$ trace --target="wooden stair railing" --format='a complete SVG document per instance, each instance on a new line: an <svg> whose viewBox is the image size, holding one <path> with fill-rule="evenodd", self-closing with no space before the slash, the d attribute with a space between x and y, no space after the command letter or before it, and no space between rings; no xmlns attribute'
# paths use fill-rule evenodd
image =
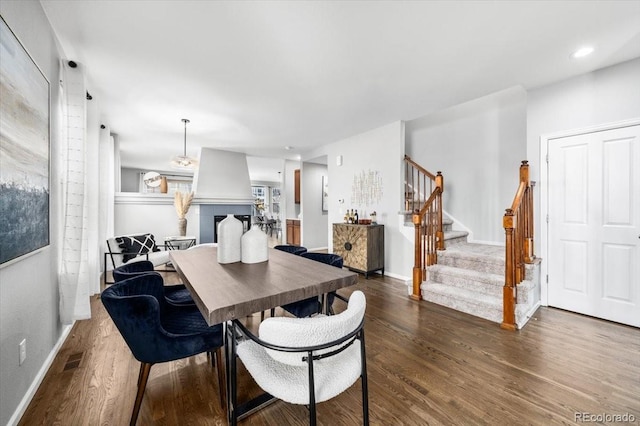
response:
<svg viewBox="0 0 640 426"><path fill-rule="evenodd" d="M533 227L533 193L534 183L529 180L529 170L528 161L522 161L519 173L519 185L511 207L507 209L503 219L506 240L505 249L505 283L503 289L503 321L500 327L510 330L516 330L516 322L515 313L517 298L517 285L525 279L525 263L533 263L535 258L534 252Z"/></svg>
<svg viewBox="0 0 640 426"><path fill-rule="evenodd" d="M437 263L437 250L444 250L444 238L442 214L442 195L444 188L444 181L440 170L434 175L413 161L409 156L405 156L405 214L411 214L415 230L414 264L413 271L412 293L410 297L415 300L421 300L420 284L426 279L426 267Z"/></svg>

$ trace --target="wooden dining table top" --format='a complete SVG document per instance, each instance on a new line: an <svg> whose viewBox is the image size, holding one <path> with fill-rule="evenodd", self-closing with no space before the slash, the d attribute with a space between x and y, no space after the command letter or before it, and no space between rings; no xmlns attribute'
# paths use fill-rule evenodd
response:
<svg viewBox="0 0 640 426"><path fill-rule="evenodd" d="M217 246L204 246L185 250L170 251L170 258L174 266L209 325L214 325L311 297L337 290L358 283L358 277L356 273L282 251L269 248L269 261L252 264L239 263L221 264L217 262Z"/></svg>

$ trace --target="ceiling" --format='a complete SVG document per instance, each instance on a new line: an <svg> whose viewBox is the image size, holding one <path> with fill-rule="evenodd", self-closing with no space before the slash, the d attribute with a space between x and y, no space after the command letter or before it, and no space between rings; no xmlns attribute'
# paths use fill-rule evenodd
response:
<svg viewBox="0 0 640 426"><path fill-rule="evenodd" d="M248 153L252 180L275 180L283 158L296 159L303 152L395 121L412 119L516 85L530 89L640 56L640 1L176 1L75 1L48 0L41 3L68 58L86 65L89 90L102 111L102 120L120 140L122 166L167 171L170 158L183 152L184 127L181 118L191 119L187 129L187 154L195 156L200 146ZM583 45L592 45L596 52L580 61L570 57L571 53Z"/></svg>

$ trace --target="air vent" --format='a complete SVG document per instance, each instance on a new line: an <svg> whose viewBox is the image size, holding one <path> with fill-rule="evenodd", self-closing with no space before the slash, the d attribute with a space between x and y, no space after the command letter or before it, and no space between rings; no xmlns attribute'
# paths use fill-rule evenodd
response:
<svg viewBox="0 0 640 426"><path fill-rule="evenodd" d="M77 368L80 364L85 353L81 352L79 353L73 354L69 356L66 362L63 370L65 371Z"/></svg>

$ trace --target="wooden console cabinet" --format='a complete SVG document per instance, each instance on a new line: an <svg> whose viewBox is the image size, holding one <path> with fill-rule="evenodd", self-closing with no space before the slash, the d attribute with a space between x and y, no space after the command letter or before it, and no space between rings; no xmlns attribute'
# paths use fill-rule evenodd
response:
<svg viewBox="0 0 640 426"><path fill-rule="evenodd" d="M300 246L301 241L300 240L300 220L292 219L286 219L286 226L287 244L292 245Z"/></svg>
<svg viewBox="0 0 640 426"><path fill-rule="evenodd" d="M344 266L354 271L364 273L367 279L369 273L380 270L384 274L384 225L366 225L344 224L335 223L333 226L333 252L343 257L344 262Z"/></svg>

